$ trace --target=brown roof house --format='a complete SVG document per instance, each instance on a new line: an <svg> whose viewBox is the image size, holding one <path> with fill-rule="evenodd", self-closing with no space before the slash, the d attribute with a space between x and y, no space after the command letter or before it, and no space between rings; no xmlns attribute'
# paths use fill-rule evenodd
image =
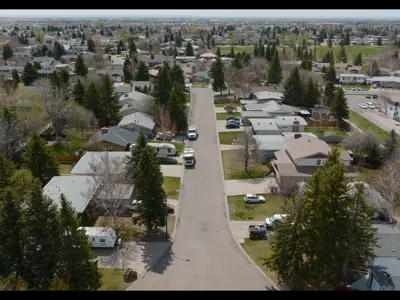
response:
<svg viewBox="0 0 400 300"><path fill-rule="evenodd" d="M271 162L275 173L275 177L279 186L282 191L289 190L293 187L309 178L319 167L323 166L324 162L332 148L324 141L308 136L303 136L300 134L291 139L284 141L284 149L275 153L276 160ZM351 177L357 176L355 169L351 165L351 158L346 151L341 151L340 159L344 164L347 169L347 175Z"/></svg>

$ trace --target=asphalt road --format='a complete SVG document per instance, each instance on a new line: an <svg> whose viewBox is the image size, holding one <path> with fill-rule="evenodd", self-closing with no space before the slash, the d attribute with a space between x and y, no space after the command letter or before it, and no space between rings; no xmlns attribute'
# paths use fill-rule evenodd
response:
<svg viewBox="0 0 400 300"><path fill-rule="evenodd" d="M213 90L206 88L193 88L193 102L192 123L198 125L199 139L191 144L195 149L197 164L196 168L185 170L181 193L180 219L171 252L143 278L130 286L129 290L264 290L271 285L243 255L230 235L225 214L225 202L220 165L220 158L216 131L214 107L211 96Z"/></svg>

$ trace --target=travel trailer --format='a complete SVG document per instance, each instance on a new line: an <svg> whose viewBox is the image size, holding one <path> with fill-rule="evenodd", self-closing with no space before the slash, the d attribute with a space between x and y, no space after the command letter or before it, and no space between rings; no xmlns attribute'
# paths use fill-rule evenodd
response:
<svg viewBox="0 0 400 300"><path fill-rule="evenodd" d="M117 235L113 228L106 227L79 227L79 229L84 229L88 238L89 243L92 248L113 248L119 243Z"/></svg>
<svg viewBox="0 0 400 300"><path fill-rule="evenodd" d="M160 158L165 158L169 156L179 156L179 152L175 147L173 144L165 143L148 143L148 145L154 147L157 151L157 157ZM134 149L135 145L136 144L132 144L130 147L131 152Z"/></svg>

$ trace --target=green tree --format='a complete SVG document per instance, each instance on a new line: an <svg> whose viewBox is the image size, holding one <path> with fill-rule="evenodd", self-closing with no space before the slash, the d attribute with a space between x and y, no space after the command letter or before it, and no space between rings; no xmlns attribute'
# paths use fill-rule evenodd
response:
<svg viewBox="0 0 400 300"><path fill-rule="evenodd" d="M212 63L209 74L212 79L213 79L212 83L212 87L215 92L219 91L222 96L222 92L225 88L224 70L224 66L222 61L220 57L217 57L216 61Z"/></svg>
<svg viewBox="0 0 400 300"><path fill-rule="evenodd" d="M5 191L0 193L0 225L2 229L0 232L0 273L3 277L7 277L11 275L21 276L23 273L24 257L23 248L22 231L21 202L19 198L18 199L10 186L4 190Z"/></svg>
<svg viewBox="0 0 400 300"><path fill-rule="evenodd" d="M137 167L135 167L133 176L137 199L142 199L138 206L137 215L132 218L133 224L138 224L145 225L147 230L147 235L152 235L157 228L165 225L167 213L164 205L163 204L166 198L164 190L162 186L164 181L159 162L156 156L156 150L152 147L147 145L143 150L139 161Z"/></svg>
<svg viewBox="0 0 400 300"><path fill-rule="evenodd" d="M24 67L23 73L22 76L22 82L23 82L25 86L30 86L34 83L33 82L39 78L39 75L37 69L29 62L27 62Z"/></svg>
<svg viewBox="0 0 400 300"><path fill-rule="evenodd" d="M170 91L172 86L171 77L171 71L167 63L164 63L162 68L159 71L152 90L153 91L153 95L157 102L165 104L168 102L169 96Z"/></svg>
<svg viewBox="0 0 400 300"><path fill-rule="evenodd" d="M382 46L382 40L379 36L376 44L378 45L376 46Z"/></svg>
<svg viewBox="0 0 400 300"><path fill-rule="evenodd" d="M333 100L335 96L335 85L330 81L328 81L325 86L324 91L324 105L331 107Z"/></svg>
<svg viewBox="0 0 400 300"><path fill-rule="evenodd" d="M48 291L69 291L70 289L68 285L60 278L56 276L50 282L48 289Z"/></svg>
<svg viewBox="0 0 400 300"><path fill-rule="evenodd" d="M137 53L137 50L134 39L133 38L129 40L129 50L130 54L135 53Z"/></svg>
<svg viewBox="0 0 400 300"><path fill-rule="evenodd" d="M73 86L72 95L76 103L82 106L84 106L85 102L85 88L83 84L79 78L78 79L75 85Z"/></svg>
<svg viewBox="0 0 400 300"><path fill-rule="evenodd" d="M34 290L47 290L52 280L59 268L62 258L62 242L61 237L63 233L60 226L59 215L57 208L53 201L43 195L41 183L36 183L30 187L30 190L26 197L26 207L23 212L23 219L24 255L24 274L23 278L29 283L29 287Z"/></svg>
<svg viewBox="0 0 400 300"><path fill-rule="evenodd" d="M37 70L40 70L41 68L41 64L39 62L35 61L34 60L33 65Z"/></svg>
<svg viewBox="0 0 400 300"><path fill-rule="evenodd" d="M113 126L117 125L121 118L118 101L114 94L114 86L112 81L109 75L106 73L101 82L100 91L100 111L101 111L99 123L100 126Z"/></svg>
<svg viewBox="0 0 400 300"><path fill-rule="evenodd" d="M397 139L398 136L396 132L392 129L388 136L386 138L384 146L385 146L385 154L386 158L388 158L392 157L393 154L397 152L398 148L398 144ZM0 186L1 188L1 184Z"/></svg>
<svg viewBox="0 0 400 300"><path fill-rule="evenodd" d="M126 156L124 160L125 165L125 169L129 177L131 177L133 181L134 180L132 176L133 176L133 172L135 167L140 159L142 153L147 144L147 140L143 132L141 131L140 131L134 147L133 148L131 152L131 155Z"/></svg>
<svg viewBox="0 0 400 300"><path fill-rule="evenodd" d="M194 53L192 44L189 41L186 46L185 52L186 56L194 56Z"/></svg>
<svg viewBox="0 0 400 300"><path fill-rule="evenodd" d="M357 66L361 66L363 65L362 56L361 52L359 53L358 54L354 60L354 65Z"/></svg>
<svg viewBox="0 0 400 300"><path fill-rule="evenodd" d="M284 100L286 104L291 105L298 106L302 104L303 100L302 98L303 94L303 83L299 73L299 70L296 66L291 72L289 76L284 85L283 96Z"/></svg>
<svg viewBox="0 0 400 300"><path fill-rule="evenodd" d="M185 86L185 81L183 69L177 64L175 62L171 69L171 82L174 83L178 83L183 89Z"/></svg>
<svg viewBox="0 0 400 300"><path fill-rule="evenodd" d="M272 60L269 66L269 68L267 74L267 78L268 84L278 84L281 82L282 78L282 69L280 65L279 55L277 50L276 50L272 58Z"/></svg>
<svg viewBox="0 0 400 300"><path fill-rule="evenodd" d="M9 45L10 44L6 44L6 46L5 44L3 48L2 55L3 59L5 62L5 64L7 64L6 61L9 59L13 56L13 51Z"/></svg>
<svg viewBox="0 0 400 300"><path fill-rule="evenodd" d="M98 120L101 118L101 109L99 101L100 101L100 94L99 90L93 82L88 85L88 86L85 91L84 101L86 108L87 108L94 113L94 114Z"/></svg>
<svg viewBox="0 0 400 300"><path fill-rule="evenodd" d="M59 165L50 147L47 147L44 141L40 136L35 133L32 133L30 138L25 151L23 154L23 160L24 164L31 172L34 177L39 179L40 182L44 185L54 176L59 176Z"/></svg>
<svg viewBox="0 0 400 300"><path fill-rule="evenodd" d="M88 39L87 41L87 45L88 51L94 53L95 51L95 44L93 40L92 39Z"/></svg>
<svg viewBox="0 0 400 300"><path fill-rule="evenodd" d="M86 77L86 76L88 73L88 69L84 62L83 57L80 55L78 55L75 64L75 73L79 76Z"/></svg>
<svg viewBox="0 0 400 300"><path fill-rule="evenodd" d="M341 61L343 63L347 63L348 59L347 61L347 55L345 49L345 47L341 47L341 48L339 56L339 61Z"/></svg>
<svg viewBox="0 0 400 300"><path fill-rule="evenodd" d="M55 88L65 90L69 87L69 75L68 71L64 70L58 71L54 70L52 74L50 74L49 79L50 83L54 89Z"/></svg>
<svg viewBox="0 0 400 300"><path fill-rule="evenodd" d="M273 53L271 53L271 48L269 44L268 44L265 50L265 58L267 61L271 61L272 59ZM261 52L261 50L259 51ZM261 53L259 54L261 55Z"/></svg>
<svg viewBox="0 0 400 300"><path fill-rule="evenodd" d="M234 48L235 47L231 46L229 57L234 58L235 56Z"/></svg>
<svg viewBox="0 0 400 300"><path fill-rule="evenodd" d="M12 175L10 178L10 186L12 186L14 192L20 199L24 197L24 196L27 192L27 187L31 185L34 181L35 180L30 170L26 169L17 169Z"/></svg>
<svg viewBox="0 0 400 300"><path fill-rule="evenodd" d="M331 67L328 67L325 77L325 79L328 81L332 81L330 82L335 83L337 82L336 71L334 66L329 66Z"/></svg>
<svg viewBox="0 0 400 300"><path fill-rule="evenodd" d="M14 69L12 72L12 76L14 88L15 89L17 88L19 83L20 83L20 78L18 73L17 70Z"/></svg>
<svg viewBox="0 0 400 300"><path fill-rule="evenodd" d="M55 41L53 45L53 54L55 59L59 59L61 56L66 54L66 52L64 48L59 42Z"/></svg>
<svg viewBox="0 0 400 300"><path fill-rule="evenodd" d="M124 81L125 83L129 83L134 80L134 76L133 71L132 64L129 58L125 59L123 67L123 71Z"/></svg>
<svg viewBox="0 0 400 300"><path fill-rule="evenodd" d="M256 44L254 47L253 53L254 57L259 57L260 56L259 53L258 45Z"/></svg>
<svg viewBox="0 0 400 300"><path fill-rule="evenodd" d="M149 81L149 72L148 68L144 62L140 62L136 74L135 80L138 81Z"/></svg>
<svg viewBox="0 0 400 300"><path fill-rule="evenodd" d="M174 83L173 87L170 93L169 98L167 105L168 110L171 120L175 125L178 132L184 132L187 128L188 124L186 110L186 99L185 95L184 90L178 83Z"/></svg>
<svg viewBox="0 0 400 300"><path fill-rule="evenodd" d="M312 108L317 104L318 104L319 97L320 95L318 89L317 82L314 82L311 77L305 82L303 90L303 105L308 108Z"/></svg>
<svg viewBox="0 0 400 300"><path fill-rule="evenodd" d="M15 171L15 167L14 163L6 158L5 153L0 153L0 191L5 188L11 185L11 178Z"/></svg>
<svg viewBox="0 0 400 300"><path fill-rule="evenodd" d="M217 57L221 57L221 52L219 47L217 47L216 54Z"/></svg>
<svg viewBox="0 0 400 300"><path fill-rule="evenodd" d="M101 275L98 269L97 264L92 261L95 257L95 256L91 249L85 232L78 229L79 225L77 217L73 207L63 194L61 194L60 202L61 206L60 211L60 219L61 227L64 233L62 236L63 262L61 269L61 278L68 286L70 290L81 291L96 291L101 285Z"/></svg>
<svg viewBox="0 0 400 300"><path fill-rule="evenodd" d="M339 121L343 121L341 120L346 119L349 117L349 109L346 97L344 92L342 88L338 87L337 89L336 87L335 95L331 108L332 115Z"/></svg>
<svg viewBox="0 0 400 300"><path fill-rule="evenodd" d="M24 291L28 290L28 283L23 279L19 277L12 275L11 276L5 277L0 278L0 286L2 287L2 291Z"/></svg>

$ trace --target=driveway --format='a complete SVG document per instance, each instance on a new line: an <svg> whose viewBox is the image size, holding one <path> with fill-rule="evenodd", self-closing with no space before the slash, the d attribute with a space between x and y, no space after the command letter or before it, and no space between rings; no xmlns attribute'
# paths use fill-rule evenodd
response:
<svg viewBox="0 0 400 300"><path fill-rule="evenodd" d="M214 107L215 113L226 113L226 112L223 107ZM236 107L236 112L241 113L239 112L243 112L242 111L241 107Z"/></svg>
<svg viewBox="0 0 400 300"><path fill-rule="evenodd" d="M239 195L246 194L253 194L270 193L271 187L277 185L275 178L268 177L268 178L247 179L239 180L225 180L225 192L227 196Z"/></svg>
<svg viewBox="0 0 400 300"><path fill-rule="evenodd" d="M191 116L193 123L197 125L201 134L197 141L192 142L192 147L196 148L196 156L197 164L195 169L188 169L184 171L183 183L180 193L180 219L177 226L177 230L172 248L159 263L143 278L130 286L128 290L264 290L272 284L263 277L258 269L245 258L230 235L225 214L226 203L224 195L220 156L218 148L218 140L215 125L215 115L211 89L203 88L192 88L193 97L191 102L194 109Z"/></svg>
<svg viewBox="0 0 400 300"><path fill-rule="evenodd" d="M217 132L222 132L239 131L243 131L245 127L243 126L239 127L241 128L233 129L226 129L226 121L222 120L217 120L216 122L215 120L216 126ZM214 118L215 119L215 115Z"/></svg>
<svg viewBox="0 0 400 300"><path fill-rule="evenodd" d="M181 165L161 165L161 170L163 174L163 176L176 177L183 177L184 167Z"/></svg>
<svg viewBox="0 0 400 300"><path fill-rule="evenodd" d="M249 237L248 229L250 225L261 225L265 222L261 221L230 221L230 224L232 232L241 244L242 243L244 242L244 239Z"/></svg>

